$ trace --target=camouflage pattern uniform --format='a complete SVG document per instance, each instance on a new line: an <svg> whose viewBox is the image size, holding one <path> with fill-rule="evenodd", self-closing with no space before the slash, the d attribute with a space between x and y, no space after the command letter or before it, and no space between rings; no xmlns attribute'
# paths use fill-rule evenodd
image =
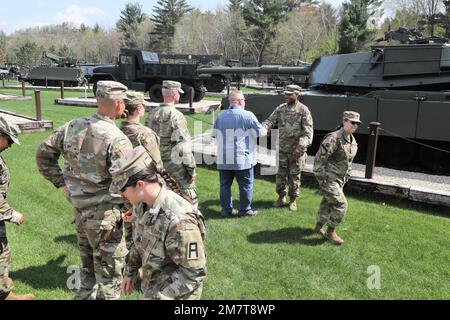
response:
<svg viewBox="0 0 450 320"><path fill-rule="evenodd" d="M0 301L6 298L12 290L14 286L12 281L9 277L9 267L11 252L8 243L5 222L16 223L17 225L23 214L16 211L9 206L6 199L9 186L10 176L9 170L2 156L0 156ZM7 132L9 136L11 132L16 134L13 140L15 143L20 144L17 138L17 134L21 131L16 126L8 123L4 118L0 118L0 133L4 134Z"/></svg>
<svg viewBox="0 0 450 320"><path fill-rule="evenodd" d="M161 159L160 146L160 142L159 138L154 131L138 122L127 120L123 120L120 129L129 139L134 147L143 146L149 154L159 171L163 169L163 163ZM144 96L142 93L129 91L127 94L127 99L126 103L127 109L131 107L132 108L139 104L144 108ZM126 238L126 245L128 250L130 249L133 241L132 236L132 227L131 223L126 222L124 223Z"/></svg>
<svg viewBox="0 0 450 320"><path fill-rule="evenodd" d="M322 225L326 224L331 228L336 228L342 221L348 207L346 198L343 192L343 187L350 175L352 162L357 152L358 147L355 139L353 135L347 136L343 128L327 135L322 142L314 162L314 173L317 180L323 193L323 197L318 214L317 223Z"/></svg>
<svg viewBox="0 0 450 320"><path fill-rule="evenodd" d="M313 122L309 108L297 100L295 104L289 104L285 103L277 107L267 120L261 124L269 133L272 128L278 128L279 132L279 164L278 172L276 176L276 192L281 197L286 196L286 179L288 180L289 190L289 196L293 199L297 198L299 195L301 173L305 166L307 155L307 148L311 145L313 138ZM300 157L296 157L293 153L296 148L302 151Z"/></svg>
<svg viewBox="0 0 450 320"><path fill-rule="evenodd" d="M196 163L193 155L191 138L187 127L187 123L183 114L174 107L166 104L161 104L160 106L152 110L146 120L145 125L153 130L160 138L160 147L161 155L164 167L167 171L178 183L183 194L192 199L194 204L198 204L198 200L195 182L192 182L192 178L195 174Z"/></svg>
<svg viewBox="0 0 450 320"><path fill-rule="evenodd" d="M120 298L122 275L125 257L128 253L125 245L121 215L121 211L124 201L120 195L111 193L109 189L112 179L109 170L112 164L132 151L132 146L129 140L120 130L110 118L97 113L92 116L71 121L60 128L40 145L36 155L38 168L41 174L58 188L66 186L69 191L68 197L74 208L74 219L82 263L81 278L81 287L76 295L75 299L104 299L111 300ZM101 80L98 84L97 97L116 100L125 98L126 87L119 83ZM65 160L63 172L58 164L58 159L62 153Z"/></svg>
<svg viewBox="0 0 450 320"><path fill-rule="evenodd" d="M133 245L131 249L125 273L129 278L135 278L140 267L144 270L141 288L143 299L154 300L180 299L187 300L200 299L206 274L205 231L204 219L200 211L176 193L163 186L161 191L150 209L143 203L133 207ZM140 148L136 148L131 156L112 168L114 181L110 189L115 192L123 188L130 177L144 169L147 162L145 151Z"/></svg>

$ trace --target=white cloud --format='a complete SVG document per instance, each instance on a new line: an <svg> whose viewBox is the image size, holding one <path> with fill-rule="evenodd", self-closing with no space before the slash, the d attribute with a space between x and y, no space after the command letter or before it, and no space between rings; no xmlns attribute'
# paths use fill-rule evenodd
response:
<svg viewBox="0 0 450 320"><path fill-rule="evenodd" d="M68 22L78 26L82 24L88 24L91 22L91 18L95 16L94 22L97 18L106 16L106 13L101 9L93 7L84 8L77 5L70 5L62 12L58 12L56 15L56 23Z"/></svg>

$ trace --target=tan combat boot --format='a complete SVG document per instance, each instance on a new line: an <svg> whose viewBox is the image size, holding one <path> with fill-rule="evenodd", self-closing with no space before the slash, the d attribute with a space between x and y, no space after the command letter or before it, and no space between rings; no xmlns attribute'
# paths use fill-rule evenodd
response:
<svg viewBox="0 0 450 320"><path fill-rule="evenodd" d="M324 230L323 229L323 224L317 223L315 227L314 232L318 234L324 238L326 238L326 234Z"/></svg>
<svg viewBox="0 0 450 320"><path fill-rule="evenodd" d="M279 197L276 202L274 202L273 206L276 208L280 208L286 205L287 204L286 197L284 196L279 196Z"/></svg>
<svg viewBox="0 0 450 320"><path fill-rule="evenodd" d="M289 210L295 212L297 211L297 205L296 198L291 198L290 201L289 206Z"/></svg>
<svg viewBox="0 0 450 320"><path fill-rule="evenodd" d="M15 293L10 292L8 296L4 299L7 300L32 300L34 299L34 295L33 294L17 295L13 294Z"/></svg>
<svg viewBox="0 0 450 320"><path fill-rule="evenodd" d="M327 230L326 237L330 242L336 245L342 245L344 242L344 240L337 235L335 229L336 228L330 228L330 226Z"/></svg>

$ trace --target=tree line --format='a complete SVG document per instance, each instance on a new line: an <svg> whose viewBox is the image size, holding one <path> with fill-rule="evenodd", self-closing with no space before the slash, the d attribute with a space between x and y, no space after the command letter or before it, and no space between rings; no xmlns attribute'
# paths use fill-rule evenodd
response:
<svg viewBox="0 0 450 320"><path fill-rule="evenodd" d="M44 51L93 63L114 63L121 47L133 48L168 53L219 54L228 59L236 59L250 65L275 64L296 64L299 60L310 62L322 55L360 51L368 48L374 40L388 30L403 27L416 30L426 36L437 36L450 37L450 0L346 0L339 9L324 1L308 0L229 0L227 6L216 10L204 12L187 4L186 0L158 0L151 13L145 13L139 3L127 3L121 11L120 17L113 28L105 29L96 24L92 27L84 25L76 26L66 23L17 31L8 36L0 30L0 63L16 63L26 69L41 64L51 62L43 60L42 55ZM383 15L386 10L390 12L389 16Z"/></svg>

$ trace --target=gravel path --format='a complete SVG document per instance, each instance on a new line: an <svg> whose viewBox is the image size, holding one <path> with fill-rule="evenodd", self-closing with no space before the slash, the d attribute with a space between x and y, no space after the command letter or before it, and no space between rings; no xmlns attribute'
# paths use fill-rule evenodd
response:
<svg viewBox="0 0 450 320"><path fill-rule="evenodd" d="M419 186L425 188L450 192L450 176L443 176L397 170L381 167L376 167L373 179L373 181L377 181L393 183L406 186ZM352 168L352 176L362 178L365 176L365 165L353 163ZM307 168L312 170L314 157L309 156L307 162Z"/></svg>

